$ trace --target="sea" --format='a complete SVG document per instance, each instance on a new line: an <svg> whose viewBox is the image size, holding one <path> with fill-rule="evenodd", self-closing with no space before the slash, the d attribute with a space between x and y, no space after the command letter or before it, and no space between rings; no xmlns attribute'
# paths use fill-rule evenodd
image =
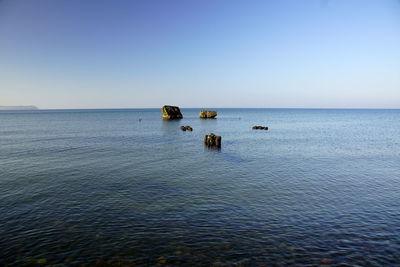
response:
<svg viewBox="0 0 400 267"><path fill-rule="evenodd" d="M58 110L0 111L0 266L237 266L400 266L400 110L366 109L217 109L217 119L199 119L199 109L182 109L183 120L162 121L161 109ZM220 150L204 147L204 136L211 133L223 136ZM269 130L251 130L254 125L268 126ZM181 131L181 125L190 125L194 131Z"/></svg>

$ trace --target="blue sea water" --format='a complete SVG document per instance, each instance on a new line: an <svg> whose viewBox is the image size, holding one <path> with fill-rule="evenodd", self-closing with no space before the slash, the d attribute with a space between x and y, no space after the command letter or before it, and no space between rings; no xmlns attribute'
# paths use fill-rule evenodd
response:
<svg viewBox="0 0 400 267"><path fill-rule="evenodd" d="M154 265L217 266L382 266L400 265L400 110L282 109L217 109L219 113L216 120L199 120L199 109L183 109L184 119L175 121L162 121L160 109L130 109L126 110L53 110L0 112L0 265L48 265L67 266L83 265L150 266ZM222 136L222 150L206 149L203 144L203 136L210 133ZM178 128L182 125L192 125L194 132L183 132ZM251 130L252 125L266 125L269 131Z"/></svg>

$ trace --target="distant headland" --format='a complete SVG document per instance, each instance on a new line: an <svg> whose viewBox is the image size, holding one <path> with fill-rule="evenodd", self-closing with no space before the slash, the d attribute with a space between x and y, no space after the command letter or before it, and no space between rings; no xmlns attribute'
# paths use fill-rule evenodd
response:
<svg viewBox="0 0 400 267"><path fill-rule="evenodd" d="M0 110L38 110L39 108L35 106L31 105L29 106L0 106Z"/></svg>

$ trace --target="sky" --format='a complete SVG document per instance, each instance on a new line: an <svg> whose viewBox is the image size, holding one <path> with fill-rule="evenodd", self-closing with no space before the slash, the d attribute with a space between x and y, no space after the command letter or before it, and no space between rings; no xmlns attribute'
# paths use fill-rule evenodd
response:
<svg viewBox="0 0 400 267"><path fill-rule="evenodd" d="M153 108L168 104L182 107L305 108L400 108L400 0L141 0L85 0L0 0L0 105L35 105L42 109L95 108Z"/></svg>

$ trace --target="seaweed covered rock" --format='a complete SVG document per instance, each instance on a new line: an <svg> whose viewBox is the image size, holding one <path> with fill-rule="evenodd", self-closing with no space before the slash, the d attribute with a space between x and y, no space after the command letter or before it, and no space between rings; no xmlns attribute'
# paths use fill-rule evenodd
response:
<svg viewBox="0 0 400 267"><path fill-rule="evenodd" d="M213 148L211 147L220 148L221 146L221 136L218 136L212 133L208 135L205 135L204 139L204 143L206 147Z"/></svg>
<svg viewBox="0 0 400 267"><path fill-rule="evenodd" d="M262 126L253 126L252 129L255 130L268 130L268 127Z"/></svg>
<svg viewBox="0 0 400 267"><path fill-rule="evenodd" d="M162 113L163 119L167 120L176 119L182 119L183 117L183 116L179 108L180 107L174 106L170 106L166 105L162 107Z"/></svg>
<svg viewBox="0 0 400 267"><path fill-rule="evenodd" d="M215 111L201 110L200 113L200 118L204 119L211 118L215 118L217 116L217 112Z"/></svg>

